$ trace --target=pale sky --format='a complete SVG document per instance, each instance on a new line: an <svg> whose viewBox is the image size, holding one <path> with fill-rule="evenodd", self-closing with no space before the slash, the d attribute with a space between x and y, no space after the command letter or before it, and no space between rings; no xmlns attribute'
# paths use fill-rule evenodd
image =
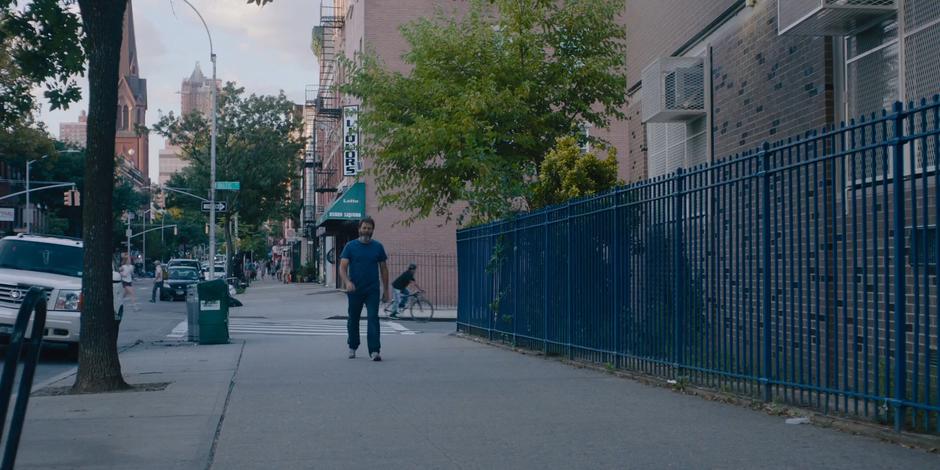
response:
<svg viewBox="0 0 940 470"><path fill-rule="evenodd" d="M217 77L224 81L235 81L249 93L276 94L281 89L295 103L303 103L305 86L317 82L317 63L310 49L311 28L319 22L319 0L276 0L262 8L242 0L189 0L203 16L210 30L217 58ZM140 76L147 80L148 94L147 124L151 125L158 121L160 113L180 112L179 90L182 80L190 75L198 61L206 77L211 77L211 63L209 59L209 44L205 29L194 12L180 0L133 0L136 41ZM60 122L76 122L81 110L87 110L87 79L79 80L83 87L83 99L66 110L49 111L46 104L39 116L54 136L58 136ZM164 145L162 136L150 134L150 178L156 182L159 173L158 152Z"/></svg>

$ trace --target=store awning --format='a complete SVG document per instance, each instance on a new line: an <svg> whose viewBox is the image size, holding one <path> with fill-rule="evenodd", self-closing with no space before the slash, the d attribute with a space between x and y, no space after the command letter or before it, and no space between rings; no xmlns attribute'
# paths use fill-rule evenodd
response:
<svg viewBox="0 0 940 470"><path fill-rule="evenodd" d="M365 203L366 195L364 182L357 182L350 187L338 197L332 203L317 221L317 226L322 226L328 222L333 221L346 221L359 220L365 216Z"/></svg>

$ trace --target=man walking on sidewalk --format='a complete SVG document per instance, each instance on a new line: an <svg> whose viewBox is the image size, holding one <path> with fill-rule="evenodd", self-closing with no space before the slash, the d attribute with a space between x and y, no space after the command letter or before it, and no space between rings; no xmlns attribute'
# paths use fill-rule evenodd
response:
<svg viewBox="0 0 940 470"><path fill-rule="evenodd" d="M155 266L154 283L152 292L152 296L150 302L154 304L161 295L161 290L163 286L164 278L164 274L162 266L159 260L155 262Z"/></svg>
<svg viewBox="0 0 940 470"><path fill-rule="evenodd" d="M389 302L389 290L388 271L386 263L387 255L381 243L372 239L375 223L369 216L359 220L358 228L359 238L346 244L341 254L340 273L348 297L348 317L347 322L349 358L355 358L356 352L360 344L359 325L363 304L367 309L367 342L370 358L374 361L381 361L378 312L380 289L378 276L381 272L381 293L383 302Z"/></svg>

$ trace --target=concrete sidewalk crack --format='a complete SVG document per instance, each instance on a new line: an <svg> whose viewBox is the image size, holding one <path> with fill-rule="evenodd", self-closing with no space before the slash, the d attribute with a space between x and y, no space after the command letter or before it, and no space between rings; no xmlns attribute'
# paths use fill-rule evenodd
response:
<svg viewBox="0 0 940 470"><path fill-rule="evenodd" d="M246 343L242 340L241 347L234 371L230 381L229 386L221 415L214 435L206 467L206 470L211 470L214 463L214 459L224 422L225 417L235 385L238 372L240 368L240 364L242 359Z"/></svg>

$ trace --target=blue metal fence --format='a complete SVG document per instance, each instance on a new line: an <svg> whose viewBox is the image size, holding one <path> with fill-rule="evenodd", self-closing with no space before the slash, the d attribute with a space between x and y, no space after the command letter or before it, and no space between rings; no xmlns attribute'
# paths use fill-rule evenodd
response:
<svg viewBox="0 0 940 470"><path fill-rule="evenodd" d="M940 374L938 370L938 236L940 172L936 168L940 146L940 97L904 106L832 128L776 143L720 161L622 187L609 192L458 232L458 329L555 355L650 373L771 400L814 407L829 413L865 416L903 428L940 432Z"/></svg>

